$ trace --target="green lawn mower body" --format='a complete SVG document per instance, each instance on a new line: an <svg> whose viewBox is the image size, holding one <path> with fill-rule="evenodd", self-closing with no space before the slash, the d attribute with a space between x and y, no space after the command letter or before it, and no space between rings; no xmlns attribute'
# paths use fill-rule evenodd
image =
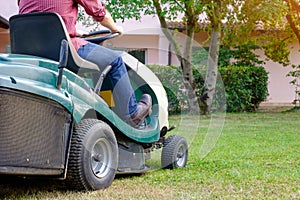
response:
<svg viewBox="0 0 300 200"><path fill-rule="evenodd" d="M129 76L137 98L146 93L150 94L153 100L153 106L151 115L147 117L142 127L134 128L129 125L113 112L113 104L99 94L103 91L106 95L112 93L112 89L106 76L94 65L85 61L81 62L81 66L77 65L74 56L74 51L59 15L52 13L36 13L15 16L10 20L11 28L11 36L12 54L0 54L0 174L28 176L36 175L49 176L67 180L72 188L88 190L95 190L108 187L117 173L142 173L150 169L145 162L152 150L165 146L170 146L163 150L162 161L162 167L167 168L184 167L187 160L187 143L183 137L178 136L164 137L169 129L167 108L168 104L166 93L161 83L149 69L128 54L124 53L123 58L126 63ZM31 34L34 30L29 30L26 37L26 32L34 23L39 28L38 21L30 23L32 19L44 18L49 22L51 27L58 30L50 18L57 19L65 35L57 41L59 47L56 51L61 52L55 57L40 55L41 50L33 42L31 46L22 42L30 37L38 38L37 34ZM21 38L16 36L20 33L24 34ZM18 50L18 42L23 47ZM42 45L47 50L50 45ZM33 49L37 53L29 52ZM22 21L14 23L20 19Z"/></svg>

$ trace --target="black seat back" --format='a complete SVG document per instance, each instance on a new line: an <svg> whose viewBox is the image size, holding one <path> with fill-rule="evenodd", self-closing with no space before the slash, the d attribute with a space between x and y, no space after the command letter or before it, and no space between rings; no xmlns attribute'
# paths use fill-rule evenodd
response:
<svg viewBox="0 0 300 200"><path fill-rule="evenodd" d="M72 51L74 52L74 48L73 46L62 19L57 13L47 12L40 13L33 13L16 15L11 17L9 21L10 27L11 53L20 54L32 55L50 59L55 61L59 61L60 47L62 39L66 39L69 43L69 50L68 61L67 68L73 72L78 73L79 67L72 55Z"/></svg>

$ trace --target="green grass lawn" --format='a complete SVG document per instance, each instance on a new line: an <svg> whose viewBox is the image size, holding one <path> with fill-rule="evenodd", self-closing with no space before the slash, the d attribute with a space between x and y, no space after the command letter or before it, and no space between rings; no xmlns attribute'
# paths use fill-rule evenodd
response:
<svg viewBox="0 0 300 200"><path fill-rule="evenodd" d="M179 124L178 128L170 133L185 135L189 140L189 160L186 169L164 170L159 169L160 162L159 151L154 153L153 158L149 163L154 169L140 176L118 176L110 187L104 190L92 192L80 192L68 191L62 186L62 182L36 179L30 180L8 177L0 179L0 197L6 199L134 199L300 199L300 137L299 130L300 120L299 111L295 112L265 113L230 114L226 115L224 127L214 147L205 157L201 157L202 144L211 124L211 117L201 117L198 124L198 117L184 116L170 116L170 124Z"/></svg>

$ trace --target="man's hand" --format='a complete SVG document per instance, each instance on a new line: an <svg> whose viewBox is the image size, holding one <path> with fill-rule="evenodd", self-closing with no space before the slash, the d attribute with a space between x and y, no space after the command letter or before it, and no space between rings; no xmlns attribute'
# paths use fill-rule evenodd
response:
<svg viewBox="0 0 300 200"><path fill-rule="evenodd" d="M123 36L124 30L122 26L121 26L115 26L116 29L110 31L113 33L119 33L121 37L122 34Z"/></svg>
<svg viewBox="0 0 300 200"><path fill-rule="evenodd" d="M76 30L77 36L78 37L82 37L89 34L87 31L80 30Z"/></svg>

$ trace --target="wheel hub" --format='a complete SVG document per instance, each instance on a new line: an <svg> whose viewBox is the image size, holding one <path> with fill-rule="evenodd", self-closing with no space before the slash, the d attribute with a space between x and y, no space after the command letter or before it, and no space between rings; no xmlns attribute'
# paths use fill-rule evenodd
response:
<svg viewBox="0 0 300 200"><path fill-rule="evenodd" d="M102 138L98 140L97 141L93 147L91 154L91 165L93 173L99 178L102 178L106 176L110 171L112 165L111 161L112 153L112 149L109 143L110 142L103 138Z"/></svg>

